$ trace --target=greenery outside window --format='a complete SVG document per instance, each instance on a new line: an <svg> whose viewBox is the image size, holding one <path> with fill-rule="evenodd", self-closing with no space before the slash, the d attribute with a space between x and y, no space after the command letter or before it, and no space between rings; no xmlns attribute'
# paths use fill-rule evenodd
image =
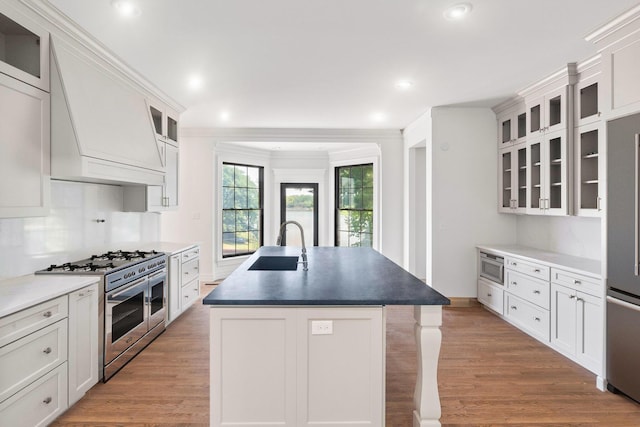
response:
<svg viewBox="0 0 640 427"><path fill-rule="evenodd" d="M362 246L371 247L373 240L373 164L364 164L339 167L335 168L336 178L336 216L335 221L336 227L335 246Z"/></svg>
<svg viewBox="0 0 640 427"><path fill-rule="evenodd" d="M251 254L255 252L262 245L263 235L263 167L229 163L223 163L222 182L223 201L222 206L222 258Z"/></svg>

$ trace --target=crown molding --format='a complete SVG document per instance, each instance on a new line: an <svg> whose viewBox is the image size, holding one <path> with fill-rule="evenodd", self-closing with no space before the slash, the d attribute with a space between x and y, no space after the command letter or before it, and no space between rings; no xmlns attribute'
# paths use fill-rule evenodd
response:
<svg viewBox="0 0 640 427"><path fill-rule="evenodd" d="M525 98L539 91L548 89L552 86L565 85L574 85L577 81L577 63L568 63L566 66L545 78L519 91L518 90L518 95Z"/></svg>
<svg viewBox="0 0 640 427"><path fill-rule="evenodd" d="M52 27L46 29L55 36L63 35L99 57L113 67L119 76L129 83L142 88L152 96L179 113L184 112L186 108L161 90L140 73L133 69L127 63L89 33L70 19L46 0L17 0L22 4L38 15Z"/></svg>
<svg viewBox="0 0 640 427"><path fill-rule="evenodd" d="M182 128L181 136L190 137L207 137L222 142L255 141L270 142L338 142L383 143L387 142L402 143L403 139L401 130L391 129L373 130L363 129L318 129L296 128Z"/></svg>
<svg viewBox="0 0 640 427"><path fill-rule="evenodd" d="M586 41L591 42L598 45L607 40L612 35L636 21L640 18L640 5L637 5L621 15L587 35L585 38ZM616 40L602 46L598 46L600 52L601 51L617 41Z"/></svg>

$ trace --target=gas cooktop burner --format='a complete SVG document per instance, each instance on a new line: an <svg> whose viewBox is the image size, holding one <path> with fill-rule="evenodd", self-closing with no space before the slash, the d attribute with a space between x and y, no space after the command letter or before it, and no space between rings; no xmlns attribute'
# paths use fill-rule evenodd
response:
<svg viewBox="0 0 640 427"><path fill-rule="evenodd" d="M82 264L75 264L67 263L59 265L52 265L45 271L56 272L61 272L70 271L77 272L88 271L103 272L108 271L115 268L114 264L110 262L97 264L95 263L90 262Z"/></svg>
<svg viewBox="0 0 640 427"><path fill-rule="evenodd" d="M120 250L116 251L110 251L106 253L99 255L92 255L90 259L93 261L134 261L157 256L160 253L156 251L125 251Z"/></svg>

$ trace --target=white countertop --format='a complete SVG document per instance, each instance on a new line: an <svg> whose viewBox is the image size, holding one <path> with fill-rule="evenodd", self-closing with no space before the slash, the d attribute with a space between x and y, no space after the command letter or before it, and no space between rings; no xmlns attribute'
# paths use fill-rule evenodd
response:
<svg viewBox="0 0 640 427"><path fill-rule="evenodd" d="M542 262L551 266L565 270L594 277L601 280L601 261L592 259L584 258L548 251L518 245L488 244L482 245L477 245L477 249L483 249L503 256L513 255L522 258Z"/></svg>
<svg viewBox="0 0 640 427"><path fill-rule="evenodd" d="M28 275L0 281L0 318L12 314L21 310L72 292L99 281L99 276L52 275Z"/></svg>

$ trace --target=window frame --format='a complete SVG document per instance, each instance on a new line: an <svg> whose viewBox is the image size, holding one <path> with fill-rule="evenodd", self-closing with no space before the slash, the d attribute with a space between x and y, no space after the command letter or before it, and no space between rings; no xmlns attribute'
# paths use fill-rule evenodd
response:
<svg viewBox="0 0 640 427"><path fill-rule="evenodd" d="M220 254L222 259L231 259L239 257L245 257L254 254L257 250L249 250L245 252L237 252L237 242L234 254L225 254L224 245L224 238L225 234L224 227L224 223L225 211L244 211L255 210L259 211L259 237L258 248L263 247L264 237L264 172L265 166L248 164L230 161L221 161L221 178L219 188L221 192L220 219L220 238L221 252ZM246 209L228 208L224 208L224 188L246 188L244 187L236 187L234 178L234 187L229 187L224 185L224 166L243 167L258 169L258 190L259 208L255 209ZM237 228L233 233L238 233Z"/></svg>
<svg viewBox="0 0 640 427"><path fill-rule="evenodd" d="M371 234L370 245L365 247L376 248L376 242L375 238L377 229L376 224L376 217L375 213L376 209L376 199L375 195L376 191L376 166L374 161L369 161L364 163L346 164L334 166L334 246L339 247L340 240L339 236L340 232L339 226L340 222L340 211L349 211L370 212L372 217L371 224ZM344 168L362 167L363 166L371 166L373 175L371 191L372 189L371 208L369 209L340 209L340 170ZM348 248L352 246L344 246Z"/></svg>

